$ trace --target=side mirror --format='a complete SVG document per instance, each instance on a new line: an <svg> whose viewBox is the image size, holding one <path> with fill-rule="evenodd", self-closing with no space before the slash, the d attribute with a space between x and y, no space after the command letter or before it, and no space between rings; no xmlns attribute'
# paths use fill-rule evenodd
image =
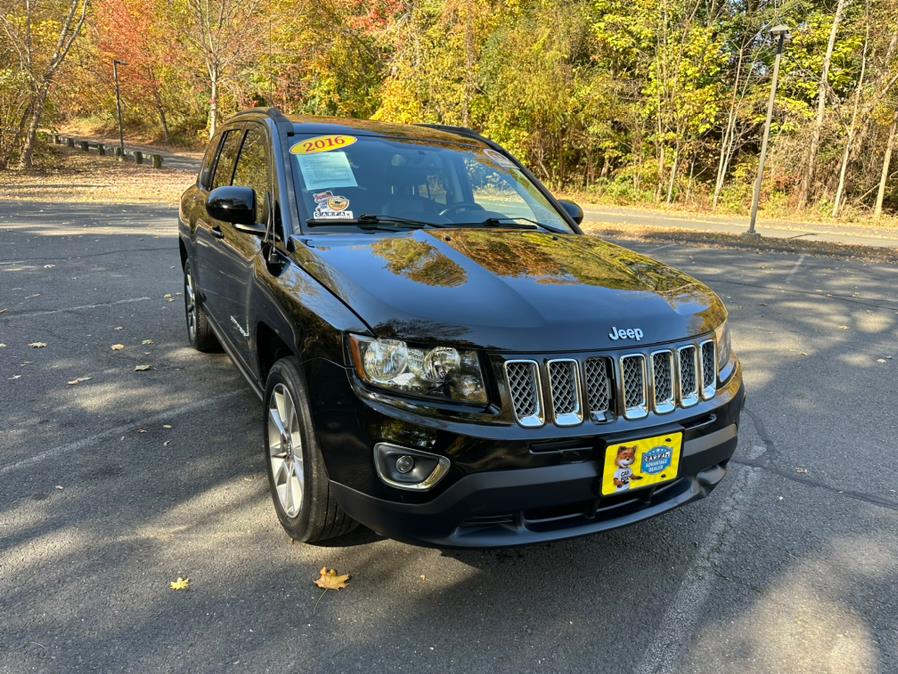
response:
<svg viewBox="0 0 898 674"><path fill-rule="evenodd" d="M574 202L567 200L559 200L559 203L567 213L578 225L582 223L584 216L582 208Z"/></svg>
<svg viewBox="0 0 898 674"><path fill-rule="evenodd" d="M256 224L256 195L252 188L238 186L222 186L211 191L206 201L206 210L209 216L215 219L231 223L240 231L261 235L266 231L265 226Z"/></svg>

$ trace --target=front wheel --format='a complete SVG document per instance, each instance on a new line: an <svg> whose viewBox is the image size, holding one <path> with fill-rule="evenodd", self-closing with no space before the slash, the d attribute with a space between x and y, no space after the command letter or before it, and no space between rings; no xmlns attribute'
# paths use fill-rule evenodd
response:
<svg viewBox="0 0 898 674"><path fill-rule="evenodd" d="M189 260L184 262L184 287L185 315L189 341L192 346L202 352L216 351L220 348L218 341L209 323L204 310L199 302L194 279L192 273Z"/></svg>
<svg viewBox="0 0 898 674"><path fill-rule="evenodd" d="M312 543L348 533L355 527L355 522L342 511L332 495L325 465L312 428L304 378L295 358L289 357L280 360L273 366L267 380L264 411L264 443L270 490L278 519L285 530L295 540Z"/></svg>

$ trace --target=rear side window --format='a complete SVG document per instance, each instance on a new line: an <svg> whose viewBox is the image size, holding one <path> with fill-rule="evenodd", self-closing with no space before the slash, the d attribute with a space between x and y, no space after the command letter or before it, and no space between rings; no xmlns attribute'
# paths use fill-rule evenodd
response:
<svg viewBox="0 0 898 674"><path fill-rule="evenodd" d="M212 189L222 186L230 185L233 173L235 161L239 151L243 131L239 129L226 132L224 139L223 144L216 163L211 184Z"/></svg>
<svg viewBox="0 0 898 674"><path fill-rule="evenodd" d="M255 191L257 203L257 222L266 223L268 219L268 200L271 190L266 134L260 128L251 128L246 133L236 166L233 179L233 185L238 186L250 187Z"/></svg>

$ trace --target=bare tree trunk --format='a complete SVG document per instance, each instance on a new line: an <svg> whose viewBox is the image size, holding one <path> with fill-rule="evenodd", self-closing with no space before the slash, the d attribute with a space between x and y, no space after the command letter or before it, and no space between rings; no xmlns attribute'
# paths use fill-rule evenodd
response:
<svg viewBox="0 0 898 674"><path fill-rule="evenodd" d="M671 170L667 188L666 203L670 204L672 200L674 187L679 164L680 153L679 140L674 151L673 165Z"/></svg>
<svg viewBox="0 0 898 674"><path fill-rule="evenodd" d="M28 122L24 137L19 163L21 168L28 169L32 168L33 164L33 155L37 137L37 131L39 127L46 101L48 90L46 86L42 85L32 97L32 104L28 116Z"/></svg>
<svg viewBox="0 0 898 674"><path fill-rule="evenodd" d="M839 26L847 0L838 0L823 62L821 75L818 87L818 100L816 118L812 130L812 134L808 149L807 162L802 177L799 190L798 201L799 208L807 205L813 181L823 122L825 113L829 71Z"/></svg>
<svg viewBox="0 0 898 674"><path fill-rule="evenodd" d="M835 195L832 213L832 218L837 218L841 208L841 203L844 195L847 169L855 136L860 103L861 93L863 89L867 60L867 51L869 40L870 25L868 21L863 49L861 67L855 93L853 109L841 162L838 184Z"/></svg>
<svg viewBox="0 0 898 674"><path fill-rule="evenodd" d="M885 191L889 173L891 157L894 146L896 131L898 127L898 111L896 111L893 118L886 146L881 175L874 211L874 216L878 219L881 215Z"/></svg>
<svg viewBox="0 0 898 674"><path fill-rule="evenodd" d="M740 50L729 109L726 130L721 142L719 158L712 203L712 209L716 211L729 163L732 154L731 149L733 141L737 108L737 97L743 58L743 52Z"/></svg>
<svg viewBox="0 0 898 674"><path fill-rule="evenodd" d="M218 74L217 70L214 66L209 68L210 82L209 125L209 137L214 136L217 130L218 116Z"/></svg>
<svg viewBox="0 0 898 674"><path fill-rule="evenodd" d="M158 113L163 134L163 142L168 143L170 139L169 131L167 123L167 118L164 105L158 87L154 91L154 96L157 112Z"/></svg>

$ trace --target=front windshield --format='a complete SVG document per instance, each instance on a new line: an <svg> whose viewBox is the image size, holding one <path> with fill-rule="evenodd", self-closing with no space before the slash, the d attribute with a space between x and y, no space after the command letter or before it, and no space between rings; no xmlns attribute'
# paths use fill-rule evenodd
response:
<svg viewBox="0 0 898 674"><path fill-rule="evenodd" d="M532 182L504 154L480 144L449 143L360 135L296 136L290 149L305 217L317 224L345 224L363 217L393 218L441 226L498 226L517 223L543 226L566 232L573 231Z"/></svg>

